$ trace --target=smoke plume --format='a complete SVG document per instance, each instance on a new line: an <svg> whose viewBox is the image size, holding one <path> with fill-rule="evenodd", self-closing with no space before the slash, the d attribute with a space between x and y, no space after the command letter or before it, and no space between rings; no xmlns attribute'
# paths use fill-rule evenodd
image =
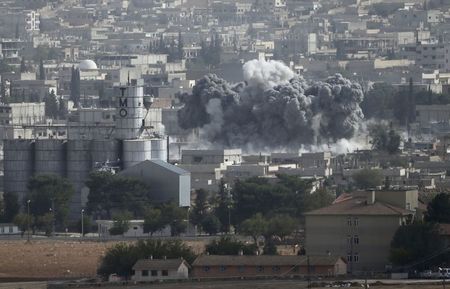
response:
<svg viewBox="0 0 450 289"><path fill-rule="evenodd" d="M359 105L363 99L363 91L360 85L344 78L339 73L323 81L309 83L297 75L281 62L252 60L244 64L244 82L236 84L231 84L213 74L206 75L196 83L191 94L183 94L180 98L184 106L179 112L179 123L181 127L186 129L199 128L200 136L214 145L224 147L251 147L255 149L296 149L307 146L316 146L321 144L334 143L341 139L352 138L363 118L363 114Z"/></svg>

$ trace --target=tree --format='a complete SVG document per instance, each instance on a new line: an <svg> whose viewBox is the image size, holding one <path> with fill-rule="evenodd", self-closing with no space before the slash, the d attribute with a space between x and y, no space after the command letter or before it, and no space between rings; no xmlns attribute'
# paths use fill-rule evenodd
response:
<svg viewBox="0 0 450 289"><path fill-rule="evenodd" d="M323 188L324 189L319 189L315 192L311 194L306 194L304 198L304 211L306 212L325 207L331 205L334 200L335 200L336 196L327 190Z"/></svg>
<svg viewBox="0 0 450 289"><path fill-rule="evenodd" d="M183 38L181 32L182 31L179 31L178 36L177 51L178 49L178 59L181 60L183 59L184 53L183 49L184 45Z"/></svg>
<svg viewBox="0 0 450 289"><path fill-rule="evenodd" d="M45 80L46 78L45 70L44 66L43 61L44 60L40 59L39 70L39 79L41 80Z"/></svg>
<svg viewBox="0 0 450 289"><path fill-rule="evenodd" d="M27 67L25 62L25 58L23 57L22 56L20 67L20 72L22 73L27 72Z"/></svg>
<svg viewBox="0 0 450 289"><path fill-rule="evenodd" d="M391 116L387 113L394 107L394 102L397 91L393 85L384 82L382 83L375 83L372 87L366 94L362 103L361 104L361 108L363 112L366 119L374 118L379 119L390 119Z"/></svg>
<svg viewBox="0 0 450 289"><path fill-rule="evenodd" d="M247 245L240 241L234 238L227 236L223 236L219 240L215 239L208 244L207 244L205 249L209 254L214 255L238 255L241 251L245 255L255 255L258 247L254 244Z"/></svg>
<svg viewBox="0 0 450 289"><path fill-rule="evenodd" d="M219 220L216 216L212 214L209 214L205 216L202 221L201 224L203 231L211 235L217 234L220 230L221 226L221 224Z"/></svg>
<svg viewBox="0 0 450 289"><path fill-rule="evenodd" d="M7 192L9 193L3 193L3 201L2 214L0 214L0 221L3 222L8 223L13 221L15 216L19 213L20 207L18 197L16 193Z"/></svg>
<svg viewBox="0 0 450 289"><path fill-rule="evenodd" d="M41 216L37 216L34 224L39 230L44 231L46 236L50 236L52 234L53 230L54 217L52 213L50 212L47 213Z"/></svg>
<svg viewBox="0 0 450 289"><path fill-rule="evenodd" d="M394 154L398 152L401 140L400 135L395 132L392 128L388 128L388 126L381 124L373 125L369 128L369 135L372 139L372 146L375 150L388 152L390 154Z"/></svg>
<svg viewBox="0 0 450 289"><path fill-rule="evenodd" d="M405 265L421 261L426 258L429 258L439 252L443 249L443 245L440 240L437 226L430 224L425 224L415 223L417 224L406 225L399 227L394 235L391 243L390 258L391 262L396 265ZM421 265L426 266L423 262Z"/></svg>
<svg viewBox="0 0 450 289"><path fill-rule="evenodd" d="M12 72L13 70L13 68L4 60L0 60L0 74L3 73Z"/></svg>
<svg viewBox="0 0 450 289"><path fill-rule="evenodd" d="M83 215L83 225L80 217L80 219L76 224L76 225L78 232L83 233L83 236L91 232L92 232L92 222L90 217L86 215Z"/></svg>
<svg viewBox="0 0 450 289"><path fill-rule="evenodd" d="M152 202L149 186L137 179L118 175L114 175L108 172L94 172L89 175L86 184L90 191L88 197L87 210L91 215L110 219L114 210L118 212L123 211L128 211L132 213L134 218L142 218L149 203Z"/></svg>
<svg viewBox="0 0 450 289"><path fill-rule="evenodd" d="M384 179L381 170L375 169L363 169L353 174L353 180L354 180L357 187L361 189L372 189L378 186L382 185Z"/></svg>
<svg viewBox="0 0 450 289"><path fill-rule="evenodd" d="M30 210L31 214L35 216L43 216L48 213L51 208L55 216L56 223L61 227L65 227L66 220L69 209L69 203L74 191L72 184L68 179L53 175L36 175L29 180L28 187L29 194L26 199L31 201Z"/></svg>
<svg viewBox="0 0 450 289"><path fill-rule="evenodd" d="M25 232L26 232L28 228L28 224L30 224L31 227L31 215L30 217L30 221L28 218L29 216L26 214L21 213L19 214L18 214L14 217L13 222L15 224L19 227L20 232L21 230L21 234L22 238Z"/></svg>
<svg viewBox="0 0 450 289"><path fill-rule="evenodd" d="M78 68L76 68L72 67L71 79L70 86L70 100L73 101L75 107L78 107L80 103L81 90L80 85L80 72Z"/></svg>
<svg viewBox="0 0 450 289"><path fill-rule="evenodd" d="M144 218L144 223L143 227L144 233L150 233L151 236L152 234L156 232L162 230L167 224L165 219L162 215L162 213L160 209L156 208L148 208L145 213Z"/></svg>
<svg viewBox="0 0 450 289"><path fill-rule="evenodd" d="M446 193L438 193L427 206L427 211L425 215L425 220L429 222L436 223L450 223L450 195Z"/></svg>
<svg viewBox="0 0 450 289"><path fill-rule="evenodd" d="M291 234L297 229L298 225L298 221L293 218L289 216L283 215L277 215L268 220L266 232L263 234L266 235L266 239L276 236L282 239Z"/></svg>
<svg viewBox="0 0 450 289"><path fill-rule="evenodd" d="M113 226L109 231L111 235L122 235L127 232L130 226L130 222L129 222L132 216L129 212L123 212L116 214L113 218L113 222L114 220Z"/></svg>
<svg viewBox="0 0 450 289"><path fill-rule="evenodd" d="M203 189L198 189L197 191L196 189L196 194L195 203L190 217L190 221L195 225L200 225L208 213L208 203L207 199L208 193Z"/></svg>
<svg viewBox="0 0 450 289"><path fill-rule="evenodd" d="M179 240L166 241L149 239L151 240L140 241L135 244L119 243L109 248L102 259L97 273L105 278L112 274L116 274L124 277L127 279L131 276L132 268L138 259L148 258L161 259L165 256L169 259L176 259L183 258L189 263L195 259L195 255L192 250Z"/></svg>
<svg viewBox="0 0 450 289"><path fill-rule="evenodd" d="M59 103L58 112L58 117L63 120L67 118L68 110L68 109L65 102L64 103L63 99L60 99Z"/></svg>
<svg viewBox="0 0 450 289"><path fill-rule="evenodd" d="M54 119L55 119L58 117L59 111L58 101L55 94L54 90L50 90L52 91L47 95L46 96L44 100L45 106L45 115Z"/></svg>
<svg viewBox="0 0 450 289"><path fill-rule="evenodd" d="M229 190L226 188L226 184L222 178L219 183L219 188L215 202L215 208L214 213L218 218L221 225L221 232L229 232L231 228L230 227L230 212L232 204Z"/></svg>
<svg viewBox="0 0 450 289"><path fill-rule="evenodd" d="M186 219L187 213L185 209L179 207L176 203L172 202L169 203L165 204L164 204L162 208L163 216L165 223L170 225L171 231L171 235L173 236L177 236L184 232L185 232L187 224L186 225L187 220Z"/></svg>
<svg viewBox="0 0 450 289"><path fill-rule="evenodd" d="M253 238L255 244L257 244L257 241L260 236L264 235L267 230L268 224L266 220L264 218L261 213L256 214L250 218L242 222L239 229L240 233L250 236Z"/></svg>

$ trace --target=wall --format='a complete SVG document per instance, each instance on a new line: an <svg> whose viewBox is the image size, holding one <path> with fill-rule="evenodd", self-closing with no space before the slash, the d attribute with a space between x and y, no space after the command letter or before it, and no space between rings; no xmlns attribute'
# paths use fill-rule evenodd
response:
<svg viewBox="0 0 450 289"><path fill-rule="evenodd" d="M359 258L359 262L348 262L348 271L360 272L364 269L370 271L384 271L389 262L388 258L390 247L390 243L395 232L402 222L399 216L351 216L357 219L358 226L349 226L347 222L349 217L345 215L325 215L319 216L305 215L305 232L306 236L305 243L307 253L313 255L322 255L329 252L333 255L341 256L346 260L349 253L358 254ZM359 237L359 244L350 245L347 237L356 235ZM351 219L353 224L354 219Z"/></svg>
<svg viewBox="0 0 450 289"><path fill-rule="evenodd" d="M205 266L193 266L192 273L192 277L197 278L221 278L244 277L253 277L276 276L305 276L308 274L308 270L307 266L301 266L295 267L295 264L291 265L279 266L260 266L256 265L234 266L208 266L208 271L205 270ZM331 276L335 275L336 268L333 266L314 266L310 265L310 274L317 276ZM345 263L341 262L338 262L341 268L339 268L339 272L342 272L342 267L345 271Z"/></svg>

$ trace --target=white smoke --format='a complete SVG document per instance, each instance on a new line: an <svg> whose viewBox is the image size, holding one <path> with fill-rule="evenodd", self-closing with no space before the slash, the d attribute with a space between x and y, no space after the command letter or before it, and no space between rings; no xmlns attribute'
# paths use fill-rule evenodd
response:
<svg viewBox="0 0 450 289"><path fill-rule="evenodd" d="M253 86L262 87L266 89L273 87L277 85L284 84L288 83L295 75L295 74L291 69L281 62L272 60L268 61L255 59L247 62L243 66L243 71L244 79L248 84L249 86Z"/></svg>

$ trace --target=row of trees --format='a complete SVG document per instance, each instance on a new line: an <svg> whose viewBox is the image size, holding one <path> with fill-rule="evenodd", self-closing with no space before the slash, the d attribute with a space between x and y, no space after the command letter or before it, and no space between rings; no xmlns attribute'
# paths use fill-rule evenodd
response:
<svg viewBox="0 0 450 289"><path fill-rule="evenodd" d="M400 227L395 234L391 243L390 259L393 264L408 269L423 269L441 265L444 262L448 262L450 255L449 249L441 237L439 231L439 224L450 224L450 195L446 193L440 193L435 196L432 201L428 204L425 216L424 221L416 221L409 225L405 225Z"/></svg>

